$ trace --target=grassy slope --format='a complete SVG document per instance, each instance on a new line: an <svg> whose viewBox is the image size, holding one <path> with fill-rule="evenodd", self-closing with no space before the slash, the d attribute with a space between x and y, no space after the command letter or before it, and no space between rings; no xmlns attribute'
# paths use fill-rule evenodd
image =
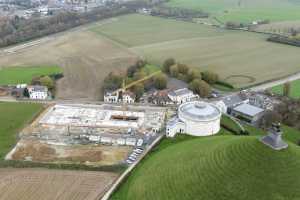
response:
<svg viewBox="0 0 300 200"><path fill-rule="evenodd" d="M16 84L25 83L30 83L33 77L38 76L44 75L48 75L62 72L62 69L58 67L8 67L10 68L6 68L0 69L0 85Z"/></svg>
<svg viewBox="0 0 300 200"><path fill-rule="evenodd" d="M295 98L300 98L300 80L296 80L296 81L291 82L291 90L290 97ZM275 93L282 95L283 93L283 85L278 85L280 86L276 86L272 88L272 91Z"/></svg>
<svg viewBox="0 0 300 200"><path fill-rule="evenodd" d="M42 109L42 105L38 104L18 103L4 103L0 102L0 159L3 159L5 156L15 144L16 143L17 135L18 131L27 123Z"/></svg>
<svg viewBox="0 0 300 200"><path fill-rule="evenodd" d="M284 132L283 137L284 139L293 143L297 145L300 140L300 132L293 128L283 125L282 128L283 134ZM244 124L243 125L243 126L248 132L251 136L262 136L267 134L266 131L263 130L255 127ZM233 130L237 130L235 131L238 132L240 131L240 128L236 125L234 121L232 121L229 117L225 116L223 116L221 122L221 123L230 128Z"/></svg>
<svg viewBox="0 0 300 200"><path fill-rule="evenodd" d="M300 20L300 11L299 13L300 6L299 2L295 1L281 0L247 0L241 1L241 6L238 5L239 0L222 0L224 1L216 0L170 0L167 4L168 6L189 8L190 9L202 10L210 13L214 16L223 21L236 21L249 22L257 20L266 19L273 21L298 20ZM223 12L227 10L227 13Z"/></svg>
<svg viewBox="0 0 300 200"><path fill-rule="evenodd" d="M92 31L109 36L112 39L118 42L125 43L130 49L146 59L153 64L160 65L166 58L173 57L180 62L185 63L191 66L200 68L202 70L212 70L218 72L220 77L224 79L232 75L246 75L254 78L254 82L248 79L236 77L227 80L237 88L257 83L297 72L300 65L299 48L286 45L279 45L274 43L266 42L264 36L257 34L222 30L209 27L202 25L148 16L134 14L120 17L119 16L118 21L100 26L93 26Z"/></svg>
<svg viewBox="0 0 300 200"><path fill-rule="evenodd" d="M218 200L222 199L249 200L257 199L272 200L279 199L283 200L300 198L300 191L299 187L300 181L300 148L291 143L288 149L278 152L272 150L259 142L256 137L219 136L217 137L194 138L183 141L180 140L172 143L163 143L161 148L154 152L143 161L125 183L113 197L112 199L118 200L127 199L134 200L136 199L151 200L155 199L160 200L166 199L179 200L189 199Z"/></svg>

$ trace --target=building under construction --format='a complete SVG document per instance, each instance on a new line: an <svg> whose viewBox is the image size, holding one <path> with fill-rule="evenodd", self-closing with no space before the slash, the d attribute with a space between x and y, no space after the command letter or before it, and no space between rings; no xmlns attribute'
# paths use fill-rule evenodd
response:
<svg viewBox="0 0 300 200"><path fill-rule="evenodd" d="M27 131L23 133L23 137L38 137L39 139L54 143L63 143L68 144L77 143L92 142L110 144L129 145L133 146L143 144L147 137L154 135L160 131L163 128L165 119L165 112L164 108L139 106L122 106L105 104L101 105L94 105L72 104L67 105L63 104L59 105L56 105L48 109L37 121L32 127L31 131Z"/></svg>

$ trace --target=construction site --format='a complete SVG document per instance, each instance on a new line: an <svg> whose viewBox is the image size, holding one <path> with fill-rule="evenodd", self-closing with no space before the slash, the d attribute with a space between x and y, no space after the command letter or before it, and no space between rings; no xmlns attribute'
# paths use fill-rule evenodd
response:
<svg viewBox="0 0 300 200"><path fill-rule="evenodd" d="M166 108L128 105L116 105L104 104L100 105L80 104L58 104L49 107L31 124L20 132L20 140L13 150L6 156L6 159L19 160L24 160L40 162L79 163L93 165L111 165L123 163L134 148L151 144L164 127L165 122Z"/></svg>

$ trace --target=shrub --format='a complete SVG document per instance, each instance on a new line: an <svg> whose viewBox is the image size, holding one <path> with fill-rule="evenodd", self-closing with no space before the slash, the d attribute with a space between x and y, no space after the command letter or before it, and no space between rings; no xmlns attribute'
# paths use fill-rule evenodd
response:
<svg viewBox="0 0 300 200"><path fill-rule="evenodd" d="M177 65L172 65L170 68L170 75L173 77L177 77L179 72L178 69Z"/></svg>
<svg viewBox="0 0 300 200"><path fill-rule="evenodd" d="M228 88L233 89L234 89L234 86L231 84L227 82L218 80L216 83L216 84L221 85Z"/></svg>
<svg viewBox="0 0 300 200"><path fill-rule="evenodd" d="M166 75L161 73L161 74L156 75L154 78L154 85L156 89L165 89L167 86L167 77Z"/></svg>
<svg viewBox="0 0 300 200"><path fill-rule="evenodd" d="M187 65L183 64L177 64L179 74L180 73L186 75L188 73L189 69L189 67Z"/></svg>
<svg viewBox="0 0 300 200"><path fill-rule="evenodd" d="M169 58L165 60L163 64L163 71L166 73L170 73L170 70L171 66L175 65L176 64L175 59L171 58Z"/></svg>
<svg viewBox="0 0 300 200"><path fill-rule="evenodd" d="M195 93L199 95L201 96L199 97L208 97L211 93L211 88L209 84L208 85L205 81L198 79L193 80L189 85L189 88Z"/></svg>
<svg viewBox="0 0 300 200"><path fill-rule="evenodd" d="M194 80L195 79L201 79L201 73L199 69L194 68L190 68L188 71L187 76L187 81L190 82Z"/></svg>
<svg viewBox="0 0 300 200"><path fill-rule="evenodd" d="M219 79L218 75L215 73L210 71L206 71L202 73L202 79L206 82L210 84L215 84Z"/></svg>
<svg viewBox="0 0 300 200"><path fill-rule="evenodd" d="M43 76L45 77L40 78L40 81L41 85L45 86L49 89L52 90L50 89L54 89L55 85L53 80L48 76Z"/></svg>

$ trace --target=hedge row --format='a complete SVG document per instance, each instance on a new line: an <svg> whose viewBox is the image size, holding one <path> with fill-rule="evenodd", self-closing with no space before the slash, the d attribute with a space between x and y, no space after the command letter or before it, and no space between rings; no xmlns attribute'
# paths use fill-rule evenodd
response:
<svg viewBox="0 0 300 200"><path fill-rule="evenodd" d="M80 164L66 164L46 163L40 163L28 161L19 161L11 160L7 161L3 160L1 161L0 162L0 168L6 168L10 167L19 168L44 168L51 169L70 170L78 170L95 171L119 172L122 172L128 167L124 164L109 165L99 166L91 166Z"/></svg>

